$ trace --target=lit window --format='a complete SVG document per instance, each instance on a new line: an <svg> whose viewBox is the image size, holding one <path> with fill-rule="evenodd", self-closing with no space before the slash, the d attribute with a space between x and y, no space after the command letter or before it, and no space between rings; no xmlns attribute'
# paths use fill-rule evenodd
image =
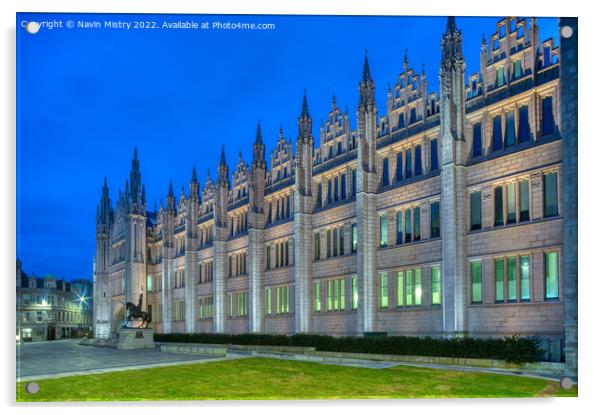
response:
<svg viewBox="0 0 602 415"><path fill-rule="evenodd" d="M516 143L515 120L515 111L510 111L506 113L506 121L505 142L506 146L512 146Z"/></svg>
<svg viewBox="0 0 602 415"><path fill-rule="evenodd" d="M321 286L320 282L315 282L314 287L315 303L314 307L316 312L320 312L321 310Z"/></svg>
<svg viewBox="0 0 602 415"><path fill-rule="evenodd" d="M495 262L495 302L504 302L504 259L496 259Z"/></svg>
<svg viewBox="0 0 602 415"><path fill-rule="evenodd" d="M508 258L507 263L508 271L507 269L508 277L507 275L508 283L508 301L516 301L517 297L517 274L516 257Z"/></svg>
<svg viewBox="0 0 602 415"><path fill-rule="evenodd" d="M545 299L559 299L559 285L558 262L558 252L546 252L545 255Z"/></svg>
<svg viewBox="0 0 602 415"><path fill-rule="evenodd" d="M507 223L516 223L516 182L512 182L507 184L506 188L507 200Z"/></svg>
<svg viewBox="0 0 602 415"><path fill-rule="evenodd" d="M473 261L470 263L471 267L471 301L474 303L482 303L482 263L479 259L478 261Z"/></svg>
<svg viewBox="0 0 602 415"><path fill-rule="evenodd" d="M358 291L358 281L356 276L352 277L352 309L355 310L357 309L358 305L359 296Z"/></svg>
<svg viewBox="0 0 602 415"><path fill-rule="evenodd" d="M435 238L440 237L440 216L439 201L435 202L432 202L430 206L431 206L430 213L431 211L431 230L430 237Z"/></svg>
<svg viewBox="0 0 602 415"><path fill-rule="evenodd" d="M357 252L357 224L355 223L353 224L352 225L352 251L353 253Z"/></svg>
<svg viewBox="0 0 602 415"><path fill-rule="evenodd" d="M481 198L481 192L472 192L471 195L471 230L480 230L482 225L481 220L482 215Z"/></svg>
<svg viewBox="0 0 602 415"><path fill-rule="evenodd" d="M530 256L520 256L520 281L521 301L526 301L530 300Z"/></svg>
<svg viewBox="0 0 602 415"><path fill-rule="evenodd" d="M388 301L389 297L388 290L388 280L387 273L385 272L381 272L380 275L381 298L381 308L387 308L388 306Z"/></svg>
<svg viewBox="0 0 602 415"><path fill-rule="evenodd" d="M388 244L388 223L386 215L381 215L380 218L380 247L386 247Z"/></svg>
<svg viewBox="0 0 602 415"><path fill-rule="evenodd" d="M431 269L431 300L433 305L441 305L441 275L440 266L432 266Z"/></svg>
<svg viewBox="0 0 602 415"><path fill-rule="evenodd" d="M544 216L547 217L558 215L558 200L557 177L557 172L544 174L544 201L545 207L544 212Z"/></svg>

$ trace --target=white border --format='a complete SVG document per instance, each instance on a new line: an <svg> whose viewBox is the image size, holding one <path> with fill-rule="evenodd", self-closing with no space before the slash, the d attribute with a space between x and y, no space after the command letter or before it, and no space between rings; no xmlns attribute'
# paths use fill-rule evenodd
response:
<svg viewBox="0 0 602 415"><path fill-rule="evenodd" d="M580 362L580 399L438 400L376 401L228 402L178 403L178 411L183 413L224 412L307 414L317 409L330 412L359 413L378 411L433 411L449 413L506 413L518 410L552 413L569 412L576 413L599 406L601 393L596 388L600 381L600 350L602 346L598 303L601 291L600 267L596 262L599 251L600 220L597 211L602 207L599 176L594 168L600 165L602 139L598 125L600 77L600 48L599 44L601 21L593 2L542 0L533 1L515 0L494 1L396 0L312 0L286 1L179 0L147 1L123 0L70 1L66 0L7 0L0 3L2 9L1 78L3 96L0 102L0 124L3 135L0 167L3 189L0 205L0 228L3 236L0 247L0 256L3 267L3 337L0 341L5 362L2 378L3 403L8 412L38 413L49 409L38 406L14 406L14 331L15 199L15 12L110 12L135 13L293 14L341 14L470 15L579 16L581 64L579 70L580 118L579 180L580 188L579 230L580 274L579 290L580 328L579 354ZM67 414L86 412L107 414L106 404L82 405L52 404L50 410ZM174 403L140 403L124 405L123 412L163 413Z"/></svg>

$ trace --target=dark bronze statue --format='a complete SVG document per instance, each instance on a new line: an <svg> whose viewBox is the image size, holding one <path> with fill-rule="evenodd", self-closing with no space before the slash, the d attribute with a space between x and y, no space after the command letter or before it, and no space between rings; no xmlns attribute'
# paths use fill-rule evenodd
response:
<svg viewBox="0 0 602 415"><path fill-rule="evenodd" d="M126 302L126 313L127 317L123 325L124 328L129 327L128 324L134 319L141 319L141 324L135 328L147 328L152 319L150 312L142 311L142 305L143 295L141 292L138 305L131 302Z"/></svg>

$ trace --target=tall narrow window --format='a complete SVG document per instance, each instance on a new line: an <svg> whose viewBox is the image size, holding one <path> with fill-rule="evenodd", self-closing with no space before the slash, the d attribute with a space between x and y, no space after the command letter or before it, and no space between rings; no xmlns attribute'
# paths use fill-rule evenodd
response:
<svg viewBox="0 0 602 415"><path fill-rule="evenodd" d="M520 281L521 301L526 301L530 300L530 256L520 256Z"/></svg>
<svg viewBox="0 0 602 415"><path fill-rule="evenodd" d="M332 243L331 236L332 232L329 228L326 233L326 239L327 247L326 251L327 255L327 258L330 258L332 255Z"/></svg>
<svg viewBox="0 0 602 415"><path fill-rule="evenodd" d="M495 302L504 302L504 259L495 259Z"/></svg>
<svg viewBox="0 0 602 415"><path fill-rule="evenodd" d="M383 160L382 165L383 170L382 173L382 185L384 186L388 186L389 184L389 161L387 157L386 156Z"/></svg>
<svg viewBox="0 0 602 415"><path fill-rule="evenodd" d="M516 223L516 182L512 182L507 185L506 189L507 195L507 208L506 206L507 214L507 223Z"/></svg>
<svg viewBox="0 0 602 415"><path fill-rule="evenodd" d="M471 230L480 230L482 225L481 216L482 218L481 197L481 192L472 192L471 195Z"/></svg>
<svg viewBox="0 0 602 415"><path fill-rule="evenodd" d="M386 247L388 244L388 225L387 216L385 215L381 215L380 218L380 247Z"/></svg>
<svg viewBox="0 0 602 415"><path fill-rule="evenodd" d="M356 276L352 276L352 309L355 310L357 309L358 305L359 296L358 291L358 281Z"/></svg>
<svg viewBox="0 0 602 415"><path fill-rule="evenodd" d="M396 158L396 181L398 182L402 180L403 178L403 152L398 152Z"/></svg>
<svg viewBox="0 0 602 415"><path fill-rule="evenodd" d="M403 271L398 271L397 274L397 306L403 306L404 294L404 283L403 279L404 273Z"/></svg>
<svg viewBox="0 0 602 415"><path fill-rule="evenodd" d="M554 133L555 123L553 112L553 101L551 95L550 97L546 97L542 99L541 104L542 102L542 125L541 130L543 136L548 135Z"/></svg>
<svg viewBox="0 0 602 415"><path fill-rule="evenodd" d="M520 143L529 142L531 133L530 132L529 120L528 105L523 106L519 107L519 125L518 138Z"/></svg>
<svg viewBox="0 0 602 415"><path fill-rule="evenodd" d="M559 286L558 263L558 252L546 252L545 255L545 299L559 299Z"/></svg>
<svg viewBox="0 0 602 415"><path fill-rule="evenodd" d="M268 271L271 267L271 246L269 245L267 246L266 247L266 268Z"/></svg>
<svg viewBox="0 0 602 415"><path fill-rule="evenodd" d="M419 241L421 238L421 226L420 215L421 217L420 207L415 207L413 211L414 217L414 241Z"/></svg>
<svg viewBox="0 0 602 415"><path fill-rule="evenodd" d="M334 200L336 203L339 199L339 178L337 175L334 179Z"/></svg>
<svg viewBox="0 0 602 415"><path fill-rule="evenodd" d="M430 216L431 223L430 234L430 238L435 238L440 237L440 220L439 205L439 201L436 202L432 202L430 206Z"/></svg>
<svg viewBox="0 0 602 415"><path fill-rule="evenodd" d="M357 192L357 170L355 169L353 169L352 174L352 193L354 196Z"/></svg>
<svg viewBox="0 0 602 415"><path fill-rule="evenodd" d="M510 257L507 261L507 277L508 283L507 281L508 287L508 301L512 302L517 300L517 265L516 257Z"/></svg>
<svg viewBox="0 0 602 415"><path fill-rule="evenodd" d="M396 244L401 244L403 241L403 225L402 223L403 213L400 209L396 214Z"/></svg>
<svg viewBox="0 0 602 415"><path fill-rule="evenodd" d="M266 313L267 315L271 315L272 313L272 292L271 287L267 287L265 291L266 299Z"/></svg>
<svg viewBox="0 0 602 415"><path fill-rule="evenodd" d="M345 311L346 307L346 301L345 290L346 292L345 285L345 280L344 278L339 280L340 286L340 305L339 310L344 311Z"/></svg>
<svg viewBox="0 0 602 415"><path fill-rule="evenodd" d="M423 175L422 174L422 163L421 148L420 144L415 147L415 176Z"/></svg>
<svg viewBox="0 0 602 415"><path fill-rule="evenodd" d="M345 200L347 198L346 179L346 174L342 174L341 177L341 200Z"/></svg>
<svg viewBox="0 0 602 415"><path fill-rule="evenodd" d="M406 274L405 279L405 291L406 299L405 304L406 306L410 306L414 305L413 292L414 282L414 278L413 271L411 270L407 270L405 274Z"/></svg>
<svg viewBox="0 0 602 415"><path fill-rule="evenodd" d="M344 227L342 224L339 228L339 255L344 255Z"/></svg>
<svg viewBox="0 0 602 415"><path fill-rule="evenodd" d="M473 133L472 154L472 158L477 157L482 155L482 144L481 127L481 123L475 123L473 126Z"/></svg>
<svg viewBox="0 0 602 415"><path fill-rule="evenodd" d="M473 261L470 263L471 275L471 301L474 303L482 303L482 263L479 259L478 261Z"/></svg>
<svg viewBox="0 0 602 415"><path fill-rule="evenodd" d="M232 293L228 293L227 299L228 307L228 317L233 317L233 297Z"/></svg>
<svg viewBox="0 0 602 415"><path fill-rule="evenodd" d="M431 171L435 171L439 169L438 147L438 141L437 139L433 139L430 143L430 162L431 166L430 169Z"/></svg>
<svg viewBox="0 0 602 415"><path fill-rule="evenodd" d="M405 121L404 114L402 111L399 116L398 128L404 128L405 126Z"/></svg>
<svg viewBox="0 0 602 415"><path fill-rule="evenodd" d="M331 204L333 200L332 184L332 180L328 180L328 191L327 198L328 204Z"/></svg>
<svg viewBox="0 0 602 415"><path fill-rule="evenodd" d="M317 198L317 205L318 207L322 207L322 184L320 183L318 183Z"/></svg>
<svg viewBox="0 0 602 415"><path fill-rule="evenodd" d="M314 258L315 260L319 260L320 258L320 247L321 241L320 236L320 232L316 232L314 235Z"/></svg>
<svg viewBox="0 0 602 415"><path fill-rule="evenodd" d="M530 220L529 207L529 180L521 180L519 183L519 198L520 220L522 222Z"/></svg>
<svg viewBox="0 0 602 415"><path fill-rule="evenodd" d="M422 269L418 268L414 270L414 300L415 298L414 304L417 306L421 306L422 293L421 286L421 270Z"/></svg>
<svg viewBox="0 0 602 415"><path fill-rule="evenodd" d="M544 204L545 202L544 216L547 217L558 215L558 200L557 177L557 173L557 172L544 174Z"/></svg>
<svg viewBox="0 0 602 415"><path fill-rule="evenodd" d="M315 297L314 304L314 308L316 312L320 312L321 310L321 289L320 282L315 282L314 287L314 299Z"/></svg>
<svg viewBox="0 0 602 415"><path fill-rule="evenodd" d="M410 149L406 150L406 155L405 162L406 160L405 167L405 175L406 179L411 178L412 176L412 153Z"/></svg>
<svg viewBox="0 0 602 415"><path fill-rule="evenodd" d="M339 281L337 280L333 280L333 308L334 310L338 310L339 308Z"/></svg>
<svg viewBox="0 0 602 415"><path fill-rule="evenodd" d="M506 112L506 122L505 141L506 147L515 145L516 141L515 122L515 114L514 110Z"/></svg>
<svg viewBox="0 0 602 415"><path fill-rule="evenodd" d="M327 283L327 311L332 311L333 309L333 286L334 280L328 280Z"/></svg>
<svg viewBox="0 0 602 415"><path fill-rule="evenodd" d="M333 233L333 243L332 241L333 247L333 256L337 256L338 254L338 228L334 228Z"/></svg>
<svg viewBox="0 0 602 415"><path fill-rule="evenodd" d="M519 79L522 75L522 64L520 60L516 60L515 62L514 60L514 79Z"/></svg>
<svg viewBox="0 0 602 415"><path fill-rule="evenodd" d="M388 306L388 301L389 297L388 290L388 281L387 272L381 272L380 275L381 300L381 308L387 308Z"/></svg>
<svg viewBox="0 0 602 415"><path fill-rule="evenodd" d="M432 305L441 305L441 283L440 266L433 266L431 269L431 299Z"/></svg>
<svg viewBox="0 0 602 415"><path fill-rule="evenodd" d="M494 225L499 226L504 224L503 198L503 187L499 186L494 188L494 208L495 218Z"/></svg>
<svg viewBox="0 0 602 415"><path fill-rule="evenodd" d="M499 67L496 72L496 88L505 84L504 70L503 67Z"/></svg>
<svg viewBox="0 0 602 415"><path fill-rule="evenodd" d="M411 213L411 209L406 209L405 212L405 242L411 242L412 238L412 228Z"/></svg>
<svg viewBox="0 0 602 415"><path fill-rule="evenodd" d="M357 225L358 224L354 223L352 225L352 251L353 253L357 252Z"/></svg>
<svg viewBox="0 0 602 415"><path fill-rule="evenodd" d="M502 150L503 146L502 139L502 129L501 116L499 115L494 117L493 118L493 134L492 141L493 151L497 151Z"/></svg>

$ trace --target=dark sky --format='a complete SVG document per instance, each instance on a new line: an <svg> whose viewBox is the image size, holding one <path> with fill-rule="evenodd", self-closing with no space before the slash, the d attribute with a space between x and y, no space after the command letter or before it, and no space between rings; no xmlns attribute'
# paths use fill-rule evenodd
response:
<svg viewBox="0 0 602 415"><path fill-rule="evenodd" d="M367 48L380 114L384 114L387 83L394 84L402 68L404 49L408 49L410 66L419 71L424 63L429 91L438 91L439 44L445 27L445 17L245 16L18 14L17 27L17 256L23 260L25 272L43 275L49 273L68 278L91 278L95 241L95 214L104 175L107 179L113 204L128 175L133 149L137 145L149 211L165 197L171 177L178 192L182 185L188 186L194 164L203 184L209 167L214 178L221 145L225 142L227 159L232 172L240 149L249 163L257 122L260 118L268 154L277 139L281 121L287 138L294 140L303 91L306 87L310 112L314 119L314 137L319 137L320 118L327 118L333 92L340 106L348 108L355 129L355 109L364 53ZM175 21L179 20L274 23L276 30L134 30L43 28L33 36L21 29L21 21L42 20L68 20ZM490 35L498 18L457 18L457 23L463 33L467 74L478 71L481 34ZM541 18L540 40L557 36L557 18Z"/></svg>

